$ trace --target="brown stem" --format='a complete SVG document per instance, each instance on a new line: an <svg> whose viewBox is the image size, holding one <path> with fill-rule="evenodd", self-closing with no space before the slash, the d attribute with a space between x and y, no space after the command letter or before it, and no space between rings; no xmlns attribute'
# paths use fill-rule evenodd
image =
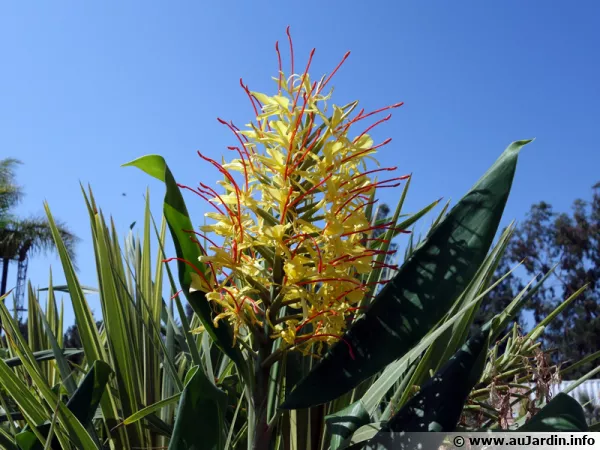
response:
<svg viewBox="0 0 600 450"><path fill-rule="evenodd" d="M254 425L255 434L253 437L253 450L269 450L271 447L271 440L273 427L269 427L268 420L268 390L269 384L270 366L264 367L262 362L270 357L270 346L264 344L259 351L259 357L255 367L255 383L252 397L254 405L255 417L255 427Z"/></svg>

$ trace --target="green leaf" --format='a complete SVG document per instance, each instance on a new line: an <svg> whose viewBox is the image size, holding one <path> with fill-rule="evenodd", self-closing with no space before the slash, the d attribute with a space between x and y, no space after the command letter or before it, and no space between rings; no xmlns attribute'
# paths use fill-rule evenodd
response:
<svg viewBox="0 0 600 450"><path fill-rule="evenodd" d="M369 423L369 414L360 400L333 414L325 417L328 436L330 437L329 450L336 450L341 447L344 440L348 438L360 427Z"/></svg>
<svg viewBox="0 0 600 450"><path fill-rule="evenodd" d="M97 409L112 370L108 365L102 361L98 360L93 365L69 401L66 406L77 420L85 427L89 425ZM32 450L43 449L44 447L31 429L27 428L20 433L16 435L16 440L19 446L22 450ZM37 427L37 433L45 438L50 435L51 427L51 423L47 422ZM53 438L52 448L57 448L58 442Z"/></svg>
<svg viewBox="0 0 600 450"><path fill-rule="evenodd" d="M19 450L17 446L16 446L13 438L9 435L7 431L0 429L0 448L7 450Z"/></svg>
<svg viewBox="0 0 600 450"><path fill-rule="evenodd" d="M373 301L363 317L357 320L345 335L343 341L333 346L326 356L296 388L281 406L287 409L304 408L333 400L403 355L413 347L440 321L469 283L486 256L497 230L510 191L520 149L530 141L519 141L510 145L496 162L471 190L432 231L426 241L416 249L410 258Z"/></svg>
<svg viewBox="0 0 600 450"><path fill-rule="evenodd" d="M123 165L136 167L165 183L166 187L163 209L174 243L178 260L179 279L184 293L194 311L201 320L204 327L221 350L234 360L242 372L246 373L243 356L240 350L234 346L231 328L227 323L222 321L217 329L213 322L213 313L211 307L207 301L203 292L197 291L190 293L194 269L183 261L187 261L204 274L209 274L206 266L197 260L201 254L197 245L190 240L190 235L183 230L193 230L193 226L188 213L183 197L171 172L164 159L157 155L147 155Z"/></svg>
<svg viewBox="0 0 600 450"><path fill-rule="evenodd" d="M224 392L214 386L199 367L195 366L188 374L186 383L179 404L173 433L168 450L184 449L193 450L216 449L221 448L224 435L223 430L227 396Z"/></svg>
<svg viewBox="0 0 600 450"><path fill-rule="evenodd" d="M142 409L139 410L124 420L122 424L124 425L128 425L133 423L167 406L177 402L180 398L182 394L175 394L175 395L159 401Z"/></svg>
<svg viewBox="0 0 600 450"><path fill-rule="evenodd" d="M452 326L456 323L475 305L501 282L505 278L503 276L491 286L464 306L462 309L449 319L441 324L422 339L420 340L418 344L398 360L389 365L369 388L362 398L363 403L368 411L373 414L391 387L398 382L401 376L408 373L407 371L420 355Z"/></svg>
<svg viewBox="0 0 600 450"><path fill-rule="evenodd" d="M109 365L101 360L96 360L67 404L68 408L81 423L86 426L90 423L97 409L108 382L110 376L113 372Z"/></svg>
<svg viewBox="0 0 600 450"><path fill-rule="evenodd" d="M489 342L489 324L486 328L468 340L463 346L435 375L422 385L421 389L388 423L382 431L395 432L425 432L430 431L441 432L454 430L459 419L465 402L470 391L479 380L483 370Z"/></svg>
<svg viewBox="0 0 600 450"><path fill-rule="evenodd" d="M479 380L484 367L489 345L489 334L491 322L488 322L481 331L467 341L459 351L430 379L422 385L421 390L407 402L405 406L397 413L381 429L368 443L368 448L389 448L382 443L393 442L393 448L419 449L423 447L422 443L416 441L414 436L410 437L404 433L435 432L449 432L455 429L469 393Z"/></svg>
<svg viewBox="0 0 600 450"><path fill-rule="evenodd" d="M49 291L48 290L52 289L53 291L66 293L70 293L70 287L67 285L59 285L55 286L51 286L37 289L39 292ZM96 294L100 291L96 288L88 286L87 286L80 285L82 290L85 294Z"/></svg>
<svg viewBox="0 0 600 450"><path fill-rule="evenodd" d="M583 432L588 430L584 412L582 407L576 400L564 393L559 393L528 422L519 428L518 431L537 432Z"/></svg>
<svg viewBox="0 0 600 450"><path fill-rule="evenodd" d="M34 359L39 362L52 360L55 359L55 355L52 349L44 350L33 352ZM82 354L84 349L67 348L69 349L63 349L62 352L63 356L68 357ZM4 362L8 367L15 367L20 365L23 363L19 357L12 357L14 358L5 359Z"/></svg>

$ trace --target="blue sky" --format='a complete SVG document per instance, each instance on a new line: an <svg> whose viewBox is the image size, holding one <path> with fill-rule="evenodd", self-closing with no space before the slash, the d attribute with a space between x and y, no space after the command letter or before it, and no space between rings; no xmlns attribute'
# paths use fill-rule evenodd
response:
<svg viewBox="0 0 600 450"><path fill-rule="evenodd" d="M89 183L105 213L113 215L124 236L130 223L142 217L144 189L150 185L153 209L159 213L163 186L139 172L119 165L145 154L163 154L181 183L214 182L219 176L196 156L196 150L218 158L234 140L215 117L230 119L241 125L253 117L250 104L238 84L240 76L254 90L272 93L277 66L274 41L285 41L285 27L291 24L298 67L303 67L312 46L317 48L311 72L314 78L334 68L348 49L353 53L334 79L336 104L359 99L367 111L403 100L405 104L374 136L394 139L378 156L383 165L397 165L400 172L415 174L406 207L413 211L439 197L459 199L513 139L538 138L524 150L504 220L522 219L532 203L546 199L558 209L568 209L574 197L589 197L591 185L600 180L600 154L597 135L600 118L600 4L596 1L559 2L523 1L486 2L482 1L384 1L226 2L3 2L0 6L0 42L3 65L0 74L0 145L2 157L16 157L25 162L17 174L28 195L18 210L21 215L43 214L43 201L47 199L55 216L67 222L82 239L78 249L81 283L96 286L87 214L78 183ZM62 282L58 260L51 256L31 261L29 274L34 285L45 286L49 264L53 265L57 284ZM197 224L201 223L204 205L190 197L188 205ZM387 191L381 199L391 204L399 193Z"/></svg>

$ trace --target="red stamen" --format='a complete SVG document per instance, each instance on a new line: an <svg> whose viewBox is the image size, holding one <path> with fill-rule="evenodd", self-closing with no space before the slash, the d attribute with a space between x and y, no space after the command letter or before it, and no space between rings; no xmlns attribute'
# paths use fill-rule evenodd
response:
<svg viewBox="0 0 600 450"><path fill-rule="evenodd" d="M248 191L249 187L249 183L246 165L246 161L244 157L242 152L240 151L239 147L226 147L230 150L234 150L237 151L241 159L243 168L244 170L245 183L246 191Z"/></svg>
<svg viewBox="0 0 600 450"><path fill-rule="evenodd" d="M294 75L294 55L292 39L290 33L290 27L289 25L286 29L286 35L287 33L290 48L291 64L291 71L290 75Z"/></svg>
<svg viewBox="0 0 600 450"><path fill-rule="evenodd" d="M220 249L222 247L218 245L213 241L205 235L203 233L197 232L193 230L187 230L183 229L182 231L188 233L192 233L205 239L211 244L215 247Z"/></svg>
<svg viewBox="0 0 600 450"><path fill-rule="evenodd" d="M238 129L233 125L219 118L216 119L222 124L226 125L234 134L238 140L240 142L241 146L245 148L245 146L244 142L240 136L241 135L237 132L241 131ZM247 143L248 141L246 137L247 136L242 135L241 136L245 138Z"/></svg>
<svg viewBox="0 0 600 450"><path fill-rule="evenodd" d="M393 265L385 264L381 262L374 261L372 265L378 264L376 268L389 268L394 270L398 270L399 266L397 265Z"/></svg>
<svg viewBox="0 0 600 450"><path fill-rule="evenodd" d="M348 279L339 277L337 278L324 278L309 280L303 281L296 283L296 284L300 286L310 284L318 283L322 282L335 281L347 282L360 285L363 284L353 279Z"/></svg>
<svg viewBox="0 0 600 450"><path fill-rule="evenodd" d="M325 86L331 79L340 68L348 57L349 57L350 53L349 50L344 56L342 60L334 70L320 87L317 92L317 94L319 94Z"/></svg>
<svg viewBox="0 0 600 450"><path fill-rule="evenodd" d="M232 121L230 121L229 124L236 132L240 132L240 129L236 126L234 125ZM247 144L249 142L248 138L244 135L241 135ZM258 100L256 98L257 103L262 107L262 106Z"/></svg>
<svg viewBox="0 0 600 450"><path fill-rule="evenodd" d="M329 174L329 175L325 177L322 181L304 193L299 196L299 197L295 199L289 207L293 207L295 205L308 195L313 191L322 185L327 181L330 179L333 174Z"/></svg>
<svg viewBox="0 0 600 450"><path fill-rule="evenodd" d="M397 169L396 165L393 167L376 169L354 175L354 176L340 184L340 187L356 179L370 174L379 172L384 171L393 171Z"/></svg>
<svg viewBox="0 0 600 450"><path fill-rule="evenodd" d="M344 338L336 335L323 333L321 334L313 334L313 335L306 338L301 338L301 342L314 338L323 337L332 337L337 339L343 342L347 346L350 357L354 360L356 359L352 348L349 342Z"/></svg>
<svg viewBox="0 0 600 450"><path fill-rule="evenodd" d="M191 236L190 235L190 240L196 244L197 244L201 251L203 255L209 255L198 240ZM216 284L218 282L214 268L213 264L210 262L205 262L209 267L210 268L214 278Z"/></svg>
<svg viewBox="0 0 600 450"><path fill-rule="evenodd" d="M372 205L378 201L379 200L375 200L373 201L364 203L357 207L348 214L342 221L342 223L343 223L349 219L352 215L356 213L365 206Z"/></svg>
<svg viewBox="0 0 600 450"><path fill-rule="evenodd" d="M204 156L198 151L198 155L203 159L211 163L231 182L234 187L236 195L238 208L237 213L238 221L240 229L240 242L243 242L243 229L242 222L241 201L240 199L241 193L240 189L232 175L228 171L224 169L222 165L215 161L210 158ZM222 201L221 197L219 197L221 200Z"/></svg>
<svg viewBox="0 0 600 450"><path fill-rule="evenodd" d="M281 94L282 73L282 68L281 55L279 50L278 41L276 41L275 48L277 53L278 59L279 74L278 81L278 93Z"/></svg>
<svg viewBox="0 0 600 450"><path fill-rule="evenodd" d="M245 86L241 77L240 79L240 85L242 88L246 93L249 99L250 100L256 116L258 117L259 114L255 104L254 102L254 98L251 94L246 84Z"/></svg>
<svg viewBox="0 0 600 450"><path fill-rule="evenodd" d="M369 231L372 231L376 229L383 229L387 228L392 229L391 227L396 224L392 221L384 224L377 225L363 229L351 232L348 232L341 235L342 236L347 236L360 233L365 233Z"/></svg>
<svg viewBox="0 0 600 450"><path fill-rule="evenodd" d="M342 164L346 162L351 159L358 157L366 153L370 152L379 148L387 144L392 141L392 138L388 138L383 142L382 143L368 149L363 150L359 152L349 156L341 160L339 164ZM333 165L328 168L329 171L333 167Z"/></svg>
<svg viewBox="0 0 600 450"><path fill-rule="evenodd" d="M359 142L357 141L368 132L374 128L378 125L389 120L392 116L392 114L389 114L389 115L371 125L356 138L354 139L353 143Z"/></svg>
<svg viewBox="0 0 600 450"><path fill-rule="evenodd" d="M360 286L353 289L346 291L342 294L334 299L333 303L337 302L348 294L357 290L363 290L364 292L365 286ZM358 308L349 308L347 309L351 311L361 309L361 307L356 307Z"/></svg>
<svg viewBox="0 0 600 450"><path fill-rule="evenodd" d="M385 243L389 243L391 241L389 240L388 240L380 238L366 238L365 241L376 241Z"/></svg>
<svg viewBox="0 0 600 450"><path fill-rule="evenodd" d="M308 234L301 234L294 237L297 238L302 237L303 239L294 250L292 253L292 257L295 255L301 244L306 238L310 239L312 241L313 245L316 250L318 254L319 261L318 266L318 273L321 273L322 271L323 264L322 260L322 256L318 244L314 238ZM289 238L288 240L285 242L289 242Z"/></svg>
<svg viewBox="0 0 600 450"><path fill-rule="evenodd" d="M333 310L324 310L311 316L299 323L296 327L296 332L297 332L301 329L307 324L309 323L316 318L327 313L331 313L333 315L337 315L337 312Z"/></svg>
<svg viewBox="0 0 600 450"><path fill-rule="evenodd" d="M286 198L286 199L282 213L281 212L280 224L283 224L286 216L290 198L291 198L291 194L293 193L293 188L294 187L290 186L288 194Z"/></svg>
<svg viewBox="0 0 600 450"><path fill-rule="evenodd" d="M216 205L207 197L199 190L194 189L185 185L184 185L177 183L177 186L182 189L186 189L194 193L199 196L204 200L207 202L217 210L220 214L225 215L225 212L223 211Z"/></svg>
<svg viewBox="0 0 600 450"><path fill-rule="evenodd" d="M236 305L236 310L234 311L238 314L240 310L240 306L234 296L227 288L223 287L222 286L221 290L225 291L232 299L235 305Z"/></svg>
<svg viewBox="0 0 600 450"><path fill-rule="evenodd" d="M241 214L234 214L227 204L223 201L222 197L213 189L209 186L205 185L204 183L200 183L200 186L206 190L219 199L227 211L232 222L234 221L234 216L238 221L240 229L241 240L243 240L243 229L241 221Z"/></svg>
<svg viewBox="0 0 600 450"><path fill-rule="evenodd" d="M309 118L309 122L308 126L305 130L305 136L302 142L301 147L301 148L305 148L308 139L309 139L314 123L315 113L310 113Z"/></svg>
<svg viewBox="0 0 600 450"><path fill-rule="evenodd" d="M312 60L313 57L316 50L317 49L313 48L310 53L306 68L301 79L301 82L295 97L294 102L292 108L292 113L294 112L300 93L304 85L304 82L311 64ZM311 92L312 94L312 90L311 88Z"/></svg>
<svg viewBox="0 0 600 450"><path fill-rule="evenodd" d="M239 262L238 259L238 252L237 241L234 239L232 242L232 246L233 258L235 262Z"/></svg>
<svg viewBox="0 0 600 450"><path fill-rule="evenodd" d="M390 251L386 251L374 249L370 249L362 255L354 256L349 255L351 254L346 254L331 261L329 265L334 266L340 262L351 262L361 258L370 257L380 254L393 254L397 252L394 250Z"/></svg>
<svg viewBox="0 0 600 450"><path fill-rule="evenodd" d="M298 166L302 163L308 154L314 147L317 144L322 130L318 129L317 131L313 142L297 160L292 168L290 172L291 172L295 171Z"/></svg>
<svg viewBox="0 0 600 450"><path fill-rule="evenodd" d="M172 296L169 298L172 300L179 296L183 291L184 290L180 290L177 292Z"/></svg>
<svg viewBox="0 0 600 450"><path fill-rule="evenodd" d="M304 113L307 102L306 101L306 97L305 95L303 106L299 115L296 121L294 129L290 138L290 141L286 163L284 175L284 180L287 179L288 173L289 164L292 158L293 150L294 146L293 145L295 137L299 127L300 122Z"/></svg>
<svg viewBox="0 0 600 450"><path fill-rule="evenodd" d="M355 188L349 191L349 193L353 193L355 192L364 190L365 188L382 187L381 185L394 181L402 181L410 177L410 175L404 175L404 176L388 179L372 183L369 184L364 186Z"/></svg>
<svg viewBox="0 0 600 450"><path fill-rule="evenodd" d="M256 315L257 314L262 313L262 311L258 306L257 302L247 296L245 296L242 298L242 302L241 307L246 301L250 302L251 305Z"/></svg>
<svg viewBox="0 0 600 450"><path fill-rule="evenodd" d="M202 271L199 270L195 265L188 261L182 258L175 257L171 257L162 261L164 263L168 263L174 260L184 263L192 268L196 274L200 276L206 284L207 287L210 287L210 284L206 279Z"/></svg>
<svg viewBox="0 0 600 450"><path fill-rule="evenodd" d="M393 105L382 108L369 113L363 116L364 109L362 109L360 113L353 119L347 123L344 127L344 129L348 129L351 125L357 122L373 115L377 114L386 110L398 108L404 104L404 102L400 102Z"/></svg>

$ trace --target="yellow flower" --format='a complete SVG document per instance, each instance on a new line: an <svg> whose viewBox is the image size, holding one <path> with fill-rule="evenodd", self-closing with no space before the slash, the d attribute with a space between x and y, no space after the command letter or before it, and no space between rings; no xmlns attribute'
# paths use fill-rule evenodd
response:
<svg viewBox="0 0 600 450"><path fill-rule="evenodd" d="M359 310L358 305L374 288L365 284L366 275L373 269L373 260L382 252L369 244L375 229L389 230L394 224L371 224L367 215L375 188L394 187L403 177L375 181L371 176L393 168L366 169L377 149L389 143L389 139L376 145L368 132L375 126L388 120L389 115L358 132L352 131L355 125L383 111L399 107L400 103L369 113L357 111L358 101L344 106L327 105L332 93L324 90L341 64L326 78L314 83L308 74L314 50L303 73L286 77L281 66L275 95L252 92L242 84L256 113L255 119L242 130L220 119L235 135L238 147L228 147L239 156L221 164L198 153L224 175L219 183L225 192L220 193L204 185L193 191L210 202L215 211L205 214L212 222L199 230L219 236L223 244L210 246L199 260L210 267L210 276L195 275L193 287L207 292L206 299L216 306L215 325L224 320L231 324L236 335L241 328L267 323L271 339L281 338L287 347L311 354L340 339L348 322ZM280 319L279 311L285 306L287 319Z"/></svg>

